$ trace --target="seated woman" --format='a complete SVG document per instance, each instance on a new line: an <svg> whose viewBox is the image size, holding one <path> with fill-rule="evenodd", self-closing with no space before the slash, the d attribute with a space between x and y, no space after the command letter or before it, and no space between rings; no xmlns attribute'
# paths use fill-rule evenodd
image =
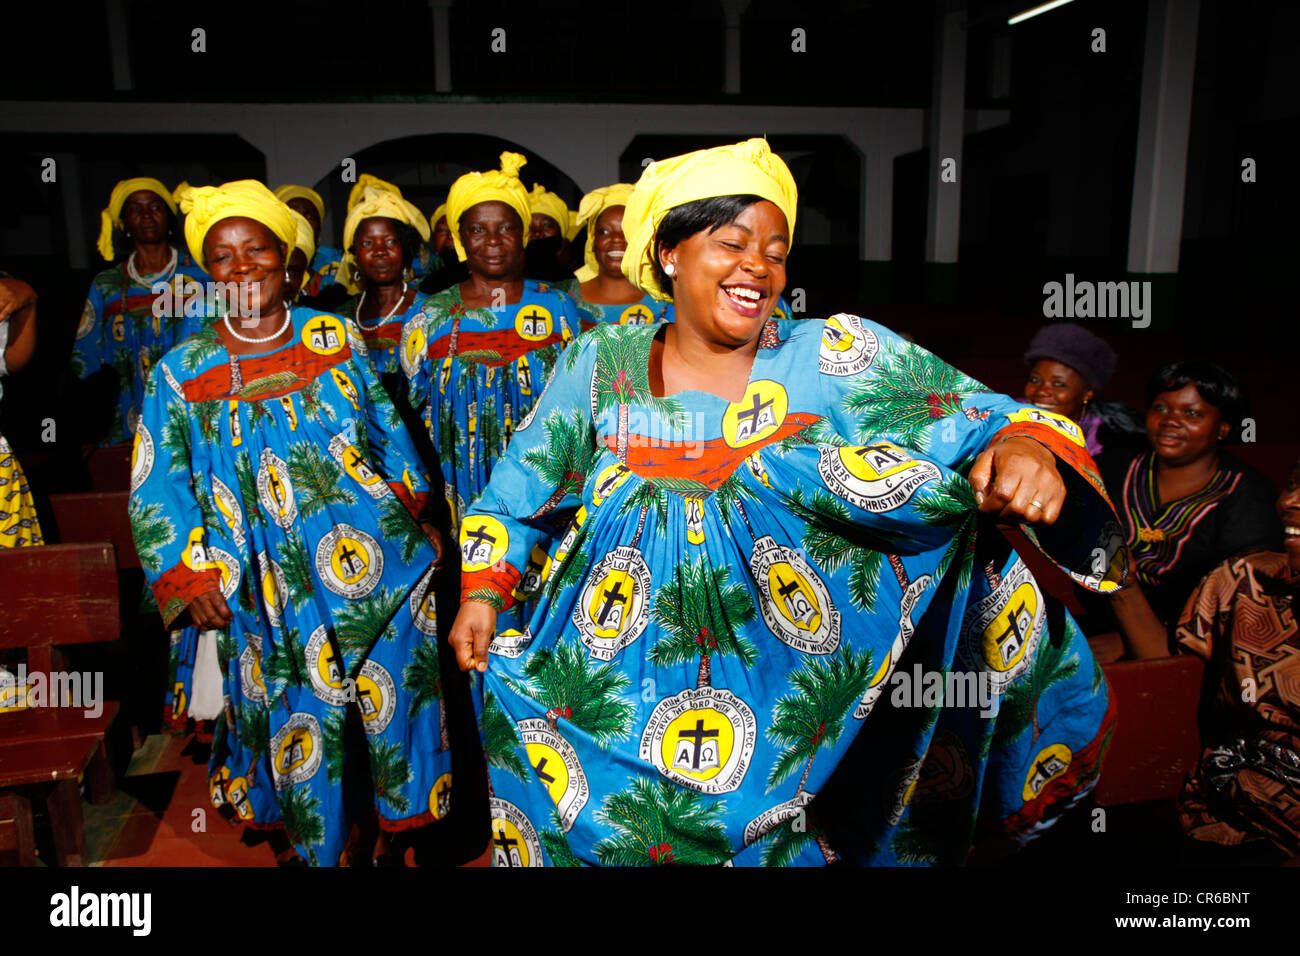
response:
<svg viewBox="0 0 1300 956"><path fill-rule="evenodd" d="M321 244L320 238L325 212L324 199L314 190L305 186L285 184L275 190L275 196L310 222L315 251L308 259L308 274L303 287L307 298L315 298L325 289L337 283L336 274L342 259L342 250Z"/></svg>
<svg viewBox="0 0 1300 956"><path fill-rule="evenodd" d="M35 352L37 338L36 319L36 293L28 283L0 271L0 379L25 367ZM43 539L34 503L22 468L3 435L0 435L0 548L13 548L40 545ZM4 388L0 383L0 398Z"/></svg>
<svg viewBox="0 0 1300 956"><path fill-rule="evenodd" d="M398 355L402 326L409 312L427 299L408 278L421 241L429 237L428 225L421 212L394 192L368 187L348 213L343 237L346 250L341 273L349 288L360 291L339 307L338 314L356 321L379 376L399 376L401 372Z"/></svg>
<svg viewBox="0 0 1300 956"><path fill-rule="evenodd" d="M1024 357L1029 372L1023 399L1041 409L1063 415L1079 424L1084 436L1087 450L1097 465L1105 486L1112 492L1117 491L1128 464L1147 447L1144 429L1136 414L1122 403L1097 401L1096 397L1113 375L1117 360L1115 353L1105 341L1076 323L1053 323L1042 328L1035 334Z"/></svg>
<svg viewBox="0 0 1300 956"><path fill-rule="evenodd" d="M602 325L584 334L562 357L547 388L460 527L463 603L450 637L462 667L484 673L480 726L490 773L495 865L826 864L840 856L855 863L962 862L975 836L1032 837L1094 785L1113 722L1106 686L1073 622L1052 612L1033 577L1000 535L980 530L980 513L1031 524L1075 580L1094 588L1115 588L1123 545L1073 424L997 395L875 323L848 314L817 322L770 319L783 287L797 198L788 166L757 139L655 162L646 169L624 209L625 274L637 287L673 295L677 322L645 326ZM914 672L975 676L988 696L936 703L906 689ZM857 737L861 745L845 813L819 817L819 794ZM526 600L534 603L525 627L513 634L500 631L500 614Z"/></svg>
<svg viewBox="0 0 1300 956"><path fill-rule="evenodd" d="M209 276L181 248L172 193L157 179L141 177L120 181L113 189L108 206L103 210L97 249L111 267L93 277L69 363L74 377L88 382L97 395L102 386L109 403L90 398L81 403L88 409L111 408L111 419L91 426L94 440L105 446L131 439L139 414L151 365L168 350L202 326L202 288Z"/></svg>
<svg viewBox="0 0 1300 956"><path fill-rule="evenodd" d="M259 182L243 181L191 190L182 200L187 244L218 281L251 285L251 309L221 310L223 315L167 354L153 369L133 456L131 520L137 550L166 625L180 621L220 632L216 648L226 702L209 765L212 801L241 822L282 829L302 860L333 866L364 851L347 845L349 834L368 804L386 834L405 831L447 816L451 780L429 583L441 551L429 514L428 485L406 433L391 427L393 408L344 318L283 304L284 260L296 238L292 212Z"/></svg>
<svg viewBox="0 0 1300 956"><path fill-rule="evenodd" d="M1126 532L1138 583L1157 619L1168 629L1175 623L1191 591L1213 567L1232 556L1256 550L1279 550L1282 530L1272 506L1274 488L1264 476L1223 449L1246 413L1243 391L1231 373L1211 362L1181 361L1165 365L1148 381L1146 426L1150 449L1129 463L1121 482L1110 491Z"/></svg>
<svg viewBox="0 0 1300 956"><path fill-rule="evenodd" d="M1294 691L1293 662L1300 658L1300 636L1292 606L1300 587L1300 465L1298 461L1276 503L1276 513L1286 528L1283 550L1254 551L1221 563L1201 582L1185 604L1174 635L1180 648L1207 661L1201 722L1204 750L1198 766L1186 782L1178 801L1183 831L1200 843L1238 849L1187 853L1188 862L1279 862L1300 856L1300 697ZM1143 657L1165 656L1167 649L1156 644Z"/></svg>
<svg viewBox="0 0 1300 956"><path fill-rule="evenodd" d="M590 316L582 318L583 331L602 323L649 324L659 321L672 321L672 302L657 300L651 293L642 291L629 282L621 268L627 244L621 226L625 205L633 189L632 184L620 183L594 190L583 197L578 211L578 226L588 228L583 264L576 274L581 283L577 299Z"/></svg>

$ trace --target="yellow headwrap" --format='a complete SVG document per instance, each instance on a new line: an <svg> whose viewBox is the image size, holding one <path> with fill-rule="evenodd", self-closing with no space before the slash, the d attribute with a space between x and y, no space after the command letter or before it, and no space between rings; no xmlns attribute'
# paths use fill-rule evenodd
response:
<svg viewBox="0 0 1300 956"><path fill-rule="evenodd" d="M355 204L351 205L343 230L343 243L344 253L336 277L354 296L361 288L354 281L355 257L348 251L352 245L356 231L362 221L371 218L390 218L409 225L417 231L426 242L430 235L429 225L421 211L402 197L400 190L377 187L368 184Z"/></svg>
<svg viewBox="0 0 1300 956"><path fill-rule="evenodd" d="M287 204L291 199L307 199L316 209L319 217L323 221L325 217L325 207L322 197L315 190L301 185L285 184L277 188L273 193L276 197Z"/></svg>
<svg viewBox="0 0 1300 956"><path fill-rule="evenodd" d="M575 272L580 282L586 282L598 275L599 267L594 254L595 223L601 214L610 206L625 206L634 188L630 183L618 183L609 186L597 188L588 193L582 198L576 217L575 233L585 225L588 229L584 252L584 265Z"/></svg>
<svg viewBox="0 0 1300 956"><path fill-rule="evenodd" d="M186 215L184 230L187 244L196 263L206 269L207 265L203 255L203 241L210 228L219 221L230 218L242 217L252 219L264 225L285 244L287 257L297 243L297 229L292 210L275 196L264 184L255 180L241 180L227 183L217 187L207 186L192 188L180 200L180 211Z"/></svg>
<svg viewBox="0 0 1300 956"><path fill-rule="evenodd" d="M290 207L290 211L293 217L296 228L296 237L293 247L304 252L308 268L315 254L315 241L312 227L309 221L300 213Z"/></svg>
<svg viewBox="0 0 1300 956"><path fill-rule="evenodd" d="M565 202L557 195L547 190L539 184L534 184L533 191L528 195L530 215L538 213L549 216L557 222L562 236L568 239L570 230L570 212Z"/></svg>
<svg viewBox="0 0 1300 956"><path fill-rule="evenodd" d="M437 222L445 215L447 207L445 203L435 209L435 210L429 217L429 223L431 234L436 228Z"/></svg>
<svg viewBox="0 0 1300 956"><path fill-rule="evenodd" d="M501 170L467 173L458 178L451 187L446 204L446 215L459 261L465 261L467 257L459 235L460 217L473 206L486 201L498 201L506 203L519 214L523 228L523 244L526 245L531 213L528 194L518 176L518 171L528 162L522 154L507 151L500 154Z"/></svg>
<svg viewBox="0 0 1300 956"><path fill-rule="evenodd" d="M568 209L567 211L568 215L569 227L566 233L566 238L570 240L574 239L580 230L580 225L578 222L578 210Z"/></svg>
<svg viewBox="0 0 1300 956"><path fill-rule="evenodd" d="M792 237L794 231L798 189L785 162L771 150L764 139L754 138L740 143L697 151L652 163L643 172L626 204L623 220L627 249L622 266L624 273L633 284L660 300L668 299L655 282L652 264L654 253L654 236L664 216L673 208L697 200L722 196L752 194L773 202L785 216Z"/></svg>
<svg viewBox="0 0 1300 956"><path fill-rule="evenodd" d="M113 188L108 206L101 213L101 230L98 238L97 247L102 257L109 262L113 261L112 231L114 227L124 228L120 216L122 208L128 196L137 191L149 191L156 194L165 201L172 213L176 213L177 208L170 191L159 180L149 177L137 177L121 181Z"/></svg>
<svg viewBox="0 0 1300 956"><path fill-rule="evenodd" d="M394 193L400 197L402 196L401 190L398 186L367 173L362 173L349 193L347 208L349 213L355 205L362 201L366 194L367 188Z"/></svg>

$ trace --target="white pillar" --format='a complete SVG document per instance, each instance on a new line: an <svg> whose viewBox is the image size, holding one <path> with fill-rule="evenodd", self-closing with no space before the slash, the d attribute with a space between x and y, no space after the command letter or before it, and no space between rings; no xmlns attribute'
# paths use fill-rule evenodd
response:
<svg viewBox="0 0 1300 956"><path fill-rule="evenodd" d="M453 0L428 0L433 14L435 83L435 91L439 93L451 92L451 54L449 10Z"/></svg>
<svg viewBox="0 0 1300 956"><path fill-rule="evenodd" d="M1149 0L1129 239L1128 270L1135 273L1173 273L1178 271L1196 49L1199 0Z"/></svg>
<svg viewBox="0 0 1300 956"><path fill-rule="evenodd" d="M724 91L728 94L739 94L741 89L741 70L740 66L741 48L741 17L748 4L748 0L722 0L725 20L725 80Z"/></svg>
<svg viewBox="0 0 1300 956"><path fill-rule="evenodd" d="M925 256L926 262L957 263L960 217L961 187L964 176L962 161L966 51L965 3L960 0L946 0L940 7L936 30L932 95L929 122L929 144L932 166L929 172L930 182ZM944 164L949 158L955 162L956 182L944 182L939 178Z"/></svg>
<svg viewBox="0 0 1300 956"><path fill-rule="evenodd" d="M97 234L92 236L87 233L87 221L83 204L80 163L76 153L59 153L54 155L63 203L64 221L68 244L68 259L70 268L85 269L91 265L90 257ZM99 223L98 207L93 221L97 231Z"/></svg>
<svg viewBox="0 0 1300 956"><path fill-rule="evenodd" d="M124 0L106 0L106 8L109 44L114 86L115 92L130 91L133 87L129 54L128 34Z"/></svg>
<svg viewBox="0 0 1300 956"><path fill-rule="evenodd" d="M881 144L874 148L868 147L862 160L863 180L860 191L861 207L859 230L860 259L867 261L889 261L892 257L892 213L893 169L896 155Z"/></svg>

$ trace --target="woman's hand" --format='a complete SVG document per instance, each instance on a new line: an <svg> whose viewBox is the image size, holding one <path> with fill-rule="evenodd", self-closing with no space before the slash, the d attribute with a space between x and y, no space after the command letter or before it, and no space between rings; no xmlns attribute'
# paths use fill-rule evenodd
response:
<svg viewBox="0 0 1300 956"><path fill-rule="evenodd" d="M1005 520L1048 525L1054 523L1059 515L1065 498L1065 487L1057 469L1054 454L1038 441L1022 436L1013 436L981 452L968 475L981 513L996 515Z"/></svg>
<svg viewBox="0 0 1300 956"><path fill-rule="evenodd" d="M218 630L226 628L233 621L233 616L220 590L212 590L198 596L189 605L191 623L200 630Z"/></svg>
<svg viewBox="0 0 1300 956"><path fill-rule="evenodd" d="M474 669L484 673L487 668L488 647L494 635L497 617L497 610L485 603L471 600L463 603L457 616L448 639L456 654L457 661L462 671Z"/></svg>
<svg viewBox="0 0 1300 956"><path fill-rule="evenodd" d="M434 549L436 556L431 565L435 571L439 572L445 569L448 551L446 547L445 537L435 524L428 521L420 521L419 526Z"/></svg>

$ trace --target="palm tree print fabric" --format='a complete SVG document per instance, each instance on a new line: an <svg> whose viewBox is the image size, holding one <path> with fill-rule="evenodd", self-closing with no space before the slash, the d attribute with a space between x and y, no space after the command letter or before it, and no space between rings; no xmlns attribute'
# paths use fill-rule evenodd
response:
<svg viewBox="0 0 1300 956"><path fill-rule="evenodd" d="M206 324L204 284L211 278L181 250L174 274L167 279L172 309L160 308L165 314L157 317L153 311L160 294L128 277L124 261L97 274L92 281L73 345L70 369L77 378L84 379L106 366L114 369L118 377L118 397L112 426L100 444L108 445L130 439L141 413L144 389L152 366L169 350Z"/></svg>
<svg viewBox="0 0 1300 956"><path fill-rule="evenodd" d="M136 547L164 620L169 625L197 595L219 586L235 618L217 644L228 707L217 728L210 770L213 805L230 807L236 818L257 826L283 826L302 857L325 866L337 862L357 807L344 801L345 778L368 773L382 827L395 831L445 817L450 805L450 760L441 718L441 683L436 654L436 616L428 590L432 548L414 520L428 495L428 482L390 401L344 318L294 307L292 344L266 354L230 356L211 328L189 339L158 362L150 379L133 454L131 517Z"/></svg>
<svg viewBox="0 0 1300 956"><path fill-rule="evenodd" d="M578 334L581 312L575 299L544 283L526 279L519 303L494 309L466 309L458 285L432 296L404 325L401 361L409 383L409 403L421 412L439 457L453 527L458 526L468 504L477 499L511 439L517 422L530 411L563 348ZM499 625L506 630L517 629L523 623L520 609L502 617Z"/></svg>
<svg viewBox="0 0 1300 956"><path fill-rule="evenodd" d="M647 381L650 344L659 327L598 326L573 344L460 529L463 597L533 607L520 633L497 633L482 686L481 730L490 771L494 862L498 865L661 864L821 865L839 858L873 865L964 860L978 824L1026 840L1094 785L1112 721L1105 684L1074 622L1056 617L1024 564L997 533L980 533L973 492L963 475L979 452L1003 435L1032 435L1059 455L1070 503L1057 528L1031 538L1084 587L1114 588L1121 564L1119 528L1074 424L997 395L877 324L843 314L824 321L768 321L742 402L696 391L655 398ZM925 693L917 670L988 687L987 705ZM822 816L814 800L835 770L849 811ZM915 693L901 694L898 675L917 676Z"/></svg>

